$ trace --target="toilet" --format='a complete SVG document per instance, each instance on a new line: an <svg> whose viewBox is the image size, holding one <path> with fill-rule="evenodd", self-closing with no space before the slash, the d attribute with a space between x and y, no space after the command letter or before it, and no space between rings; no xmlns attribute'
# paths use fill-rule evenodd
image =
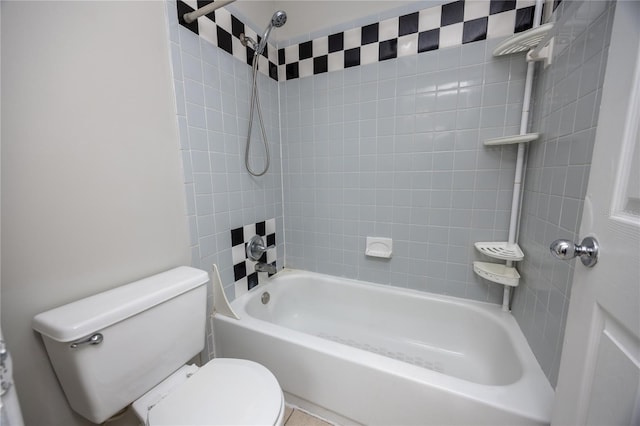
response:
<svg viewBox="0 0 640 426"><path fill-rule="evenodd" d="M275 376L264 366L248 360L217 358L200 367L187 363L204 348L206 312L206 288L209 278L206 272L190 267L180 267L35 315L32 328L40 333L59 382L72 409L93 423L102 423L130 406L143 424L153 426L182 424L197 425L282 425L284 418L284 396Z"/></svg>

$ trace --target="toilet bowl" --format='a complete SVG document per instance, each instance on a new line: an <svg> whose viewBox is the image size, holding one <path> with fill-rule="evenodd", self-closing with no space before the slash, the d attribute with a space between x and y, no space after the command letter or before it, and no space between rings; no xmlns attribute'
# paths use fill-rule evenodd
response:
<svg viewBox="0 0 640 426"><path fill-rule="evenodd" d="M94 423L104 422L130 405L144 425L282 425L284 417L284 401L282 391L274 375L264 367L252 361L233 359L215 359L200 367L185 364L204 349L208 273L189 267L180 267L35 315L32 327L41 334L52 365L72 409Z"/></svg>
<svg viewBox="0 0 640 426"><path fill-rule="evenodd" d="M282 426L284 419L284 399L280 386L272 373L260 364L245 360L220 358L210 361L201 368L191 365L185 366L133 403L132 408L144 425L152 426L199 425L255 425Z"/></svg>

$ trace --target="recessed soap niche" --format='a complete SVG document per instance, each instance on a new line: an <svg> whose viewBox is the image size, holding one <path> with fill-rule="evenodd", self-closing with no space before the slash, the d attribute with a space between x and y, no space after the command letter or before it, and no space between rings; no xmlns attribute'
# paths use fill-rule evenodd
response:
<svg viewBox="0 0 640 426"><path fill-rule="evenodd" d="M365 252L366 256L373 257L391 259L393 252L393 242L391 238L375 237L366 237L366 243Z"/></svg>

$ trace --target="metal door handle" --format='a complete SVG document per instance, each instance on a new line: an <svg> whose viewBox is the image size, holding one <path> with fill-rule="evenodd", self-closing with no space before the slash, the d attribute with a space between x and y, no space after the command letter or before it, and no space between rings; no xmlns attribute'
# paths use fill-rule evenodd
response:
<svg viewBox="0 0 640 426"><path fill-rule="evenodd" d="M584 266L588 267L592 267L597 263L598 257L599 245L596 239L592 237L585 237L580 244L575 244L569 240L559 239L550 244L550 250L553 256L562 260L569 260L579 256Z"/></svg>

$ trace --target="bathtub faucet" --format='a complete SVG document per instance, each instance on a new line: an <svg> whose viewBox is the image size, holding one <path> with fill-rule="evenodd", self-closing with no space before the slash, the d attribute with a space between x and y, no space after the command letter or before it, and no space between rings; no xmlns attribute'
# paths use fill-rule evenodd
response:
<svg viewBox="0 0 640 426"><path fill-rule="evenodd" d="M260 272L266 272L270 274L274 274L278 271L277 270L275 265L259 262L255 264L255 271Z"/></svg>
<svg viewBox="0 0 640 426"><path fill-rule="evenodd" d="M254 235L247 244L246 249L246 254L248 258L255 261L259 261L264 253L265 253L270 249L275 248L275 245L267 246L260 235Z"/></svg>

